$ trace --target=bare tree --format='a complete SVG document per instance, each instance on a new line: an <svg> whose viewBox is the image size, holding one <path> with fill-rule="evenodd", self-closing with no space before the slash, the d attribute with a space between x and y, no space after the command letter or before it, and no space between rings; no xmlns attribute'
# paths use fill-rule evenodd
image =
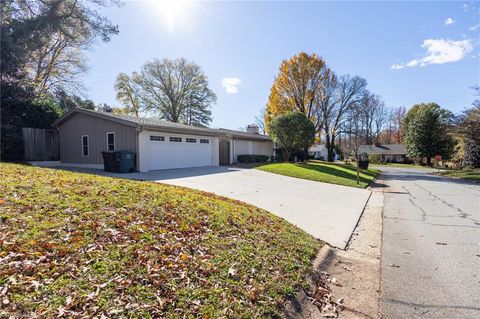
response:
<svg viewBox="0 0 480 319"><path fill-rule="evenodd" d="M405 106L402 106L395 109L395 120L397 143L402 143L403 141L403 129L402 124L403 126L403 120L407 114L407 110Z"/></svg>
<svg viewBox="0 0 480 319"><path fill-rule="evenodd" d="M393 136L395 129L395 114L394 109L390 108L387 111L387 122L384 134L382 134L380 142L384 143L385 144L392 144L393 140Z"/></svg>
<svg viewBox="0 0 480 319"><path fill-rule="evenodd" d="M366 80L360 77L347 75L337 78L335 74L331 73L328 78L323 82L321 94L317 102L319 103L318 111L319 125L320 129L324 131L326 146L328 154L328 161L334 161L334 150L336 137L340 135L344 127L348 121L347 114L362 98L367 84Z"/></svg>
<svg viewBox="0 0 480 319"><path fill-rule="evenodd" d="M133 114L138 117L141 108L140 99L140 88L139 83L141 83L141 79L139 73L133 72L132 76L128 76L128 75L124 73L120 73L117 77L114 87L117 93L116 96L117 100L121 102L124 106L127 112Z"/></svg>
<svg viewBox="0 0 480 319"><path fill-rule="evenodd" d="M80 34L73 35L75 39L60 33L56 33L51 36L48 42L48 45L33 52L30 58L30 69L32 72L34 86L39 94L43 94L59 87L67 91L79 91L83 88L79 76L87 70L86 61L82 53L86 46L87 39Z"/></svg>
<svg viewBox="0 0 480 319"><path fill-rule="evenodd" d="M82 51L88 48L98 36L104 41L109 41L110 36L118 33L118 28L112 25L109 20L99 14L96 9L118 1L104 0L19 0L8 2L14 19L25 22L24 28L18 28L17 33L31 33L30 41L34 45L30 45L30 50L24 67L39 96L54 91L60 88L67 91L78 90L82 88L79 75L86 71L86 61Z"/></svg>
<svg viewBox="0 0 480 319"><path fill-rule="evenodd" d="M255 117L255 123L259 128L262 134L265 134L266 132L265 119L266 109L264 108L260 110L260 115L256 116Z"/></svg>
<svg viewBox="0 0 480 319"><path fill-rule="evenodd" d="M216 95L208 86L208 82L207 78L198 65L183 58L175 60L163 59L146 63L142 68L140 84L141 88L141 99L147 109L158 113L160 117L170 121L183 123L191 125L202 126L208 125L211 120L211 113L210 108L212 104L216 102Z"/></svg>
<svg viewBox="0 0 480 319"><path fill-rule="evenodd" d="M385 124L387 119L387 115L384 104L380 96L372 94L366 91L362 99L358 104L360 115L359 119L362 123L362 126L364 143L371 144L378 140L378 138Z"/></svg>

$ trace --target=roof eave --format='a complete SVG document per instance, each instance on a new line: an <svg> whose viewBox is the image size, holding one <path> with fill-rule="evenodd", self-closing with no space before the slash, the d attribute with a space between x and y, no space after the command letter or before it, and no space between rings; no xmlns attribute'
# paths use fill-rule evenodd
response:
<svg viewBox="0 0 480 319"><path fill-rule="evenodd" d="M74 108L66 113L61 117L54 122L53 121L52 126L57 128L67 120L76 114L80 113L107 120L133 127L138 127L138 124L134 122L127 120L101 114L101 113L85 109L79 108Z"/></svg>
<svg viewBox="0 0 480 319"><path fill-rule="evenodd" d="M200 130L193 128L187 128L169 127L165 126L149 125L140 125L141 128L145 130L156 131L172 133L195 133L196 135L211 136L221 136L222 134L218 132L212 131Z"/></svg>
<svg viewBox="0 0 480 319"><path fill-rule="evenodd" d="M236 139L243 140L248 140L265 141L271 141L273 140L269 137L255 136L247 136L243 135L229 134L231 136Z"/></svg>

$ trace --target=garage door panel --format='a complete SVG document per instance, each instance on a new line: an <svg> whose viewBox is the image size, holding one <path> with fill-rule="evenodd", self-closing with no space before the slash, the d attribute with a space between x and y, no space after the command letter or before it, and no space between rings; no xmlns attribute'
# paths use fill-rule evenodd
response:
<svg viewBox="0 0 480 319"><path fill-rule="evenodd" d="M208 166L212 165L213 154L212 150L213 144L213 139L210 137L203 137L190 135L170 134L154 132L146 134L147 143L144 152L147 160L148 170L154 170L178 168L193 167ZM164 140L150 140L150 135L155 136L160 136L164 137ZM170 137L178 137L183 140L180 142L176 142L170 141ZM196 140L196 143L186 143L187 138ZM209 141L209 143L200 143L200 139L204 139Z"/></svg>

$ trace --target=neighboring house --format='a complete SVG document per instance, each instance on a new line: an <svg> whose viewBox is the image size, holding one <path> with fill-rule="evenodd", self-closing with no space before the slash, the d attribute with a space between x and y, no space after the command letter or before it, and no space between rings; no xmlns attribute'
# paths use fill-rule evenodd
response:
<svg viewBox="0 0 480 319"><path fill-rule="evenodd" d="M386 162L397 162L401 163L405 162L406 158L406 147L402 144L384 144L376 143L372 145L360 145L358 151L359 154L363 153L380 155L382 160Z"/></svg>
<svg viewBox="0 0 480 319"><path fill-rule="evenodd" d="M315 158L314 159L327 161L326 160L328 159L328 151L325 145L323 144L316 144L312 146L311 146L308 151L309 156L313 156ZM334 159L338 161L339 157L335 152L334 154Z"/></svg>
<svg viewBox="0 0 480 319"><path fill-rule="evenodd" d="M59 130L60 150L60 160L62 164L71 166L93 168L103 168L103 162L102 151L125 150L134 151L137 155L136 164L139 171L145 171L177 168L224 165L235 163L238 155L250 154L271 156L273 152L273 144L269 136L259 134L253 129L249 127L250 132L245 132L222 129L214 129L190 126L156 119L131 116L76 108L70 111L56 121L53 125Z"/></svg>

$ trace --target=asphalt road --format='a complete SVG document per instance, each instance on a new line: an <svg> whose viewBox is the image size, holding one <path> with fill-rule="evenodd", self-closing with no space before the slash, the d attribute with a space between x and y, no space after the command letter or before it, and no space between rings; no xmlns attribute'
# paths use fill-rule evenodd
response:
<svg viewBox="0 0 480 319"><path fill-rule="evenodd" d="M383 172L380 183L384 183L384 210L381 277L380 318L476 318L480 318L480 184L434 176L417 169L382 168Z"/></svg>

